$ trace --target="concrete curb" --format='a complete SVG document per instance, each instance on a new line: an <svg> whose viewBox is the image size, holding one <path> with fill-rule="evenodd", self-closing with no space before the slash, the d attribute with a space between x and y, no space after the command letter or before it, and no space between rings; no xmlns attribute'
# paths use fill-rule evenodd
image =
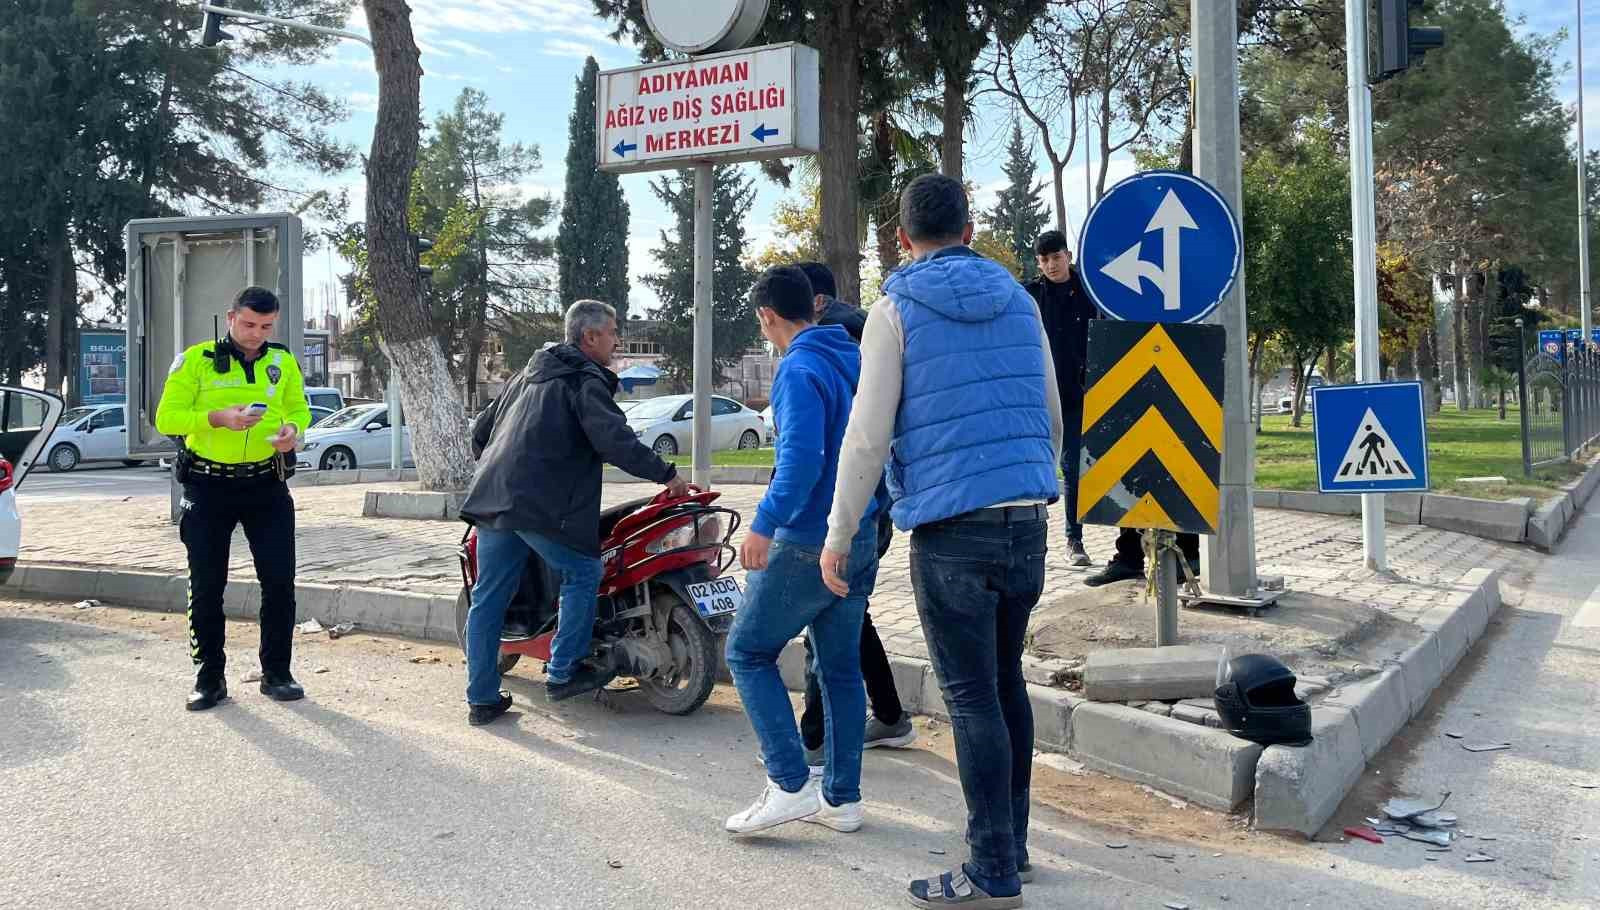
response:
<svg viewBox="0 0 1600 910"><path fill-rule="evenodd" d="M1314 727L1322 732L1309 748L1261 747L1216 730L1119 704L1090 702L1066 690L1028 683L1028 693L1034 712L1036 749L1070 754L1095 770L1158 788L1219 811L1232 811L1255 795L1255 827L1312 834L1327 820L1372 757L1411 719L1484 631L1490 615L1500 605L1499 572L1477 569L1465 577L1466 595L1460 605L1435 607L1418 620L1428 637L1370 677L1341 688L1313 710ZM304 583L297 585L297 622L314 617L325 625L353 621L364 631L455 643L455 597L365 587ZM23 563L6 588L17 593L71 600L90 598L172 612L185 609L185 577L120 570ZM949 721L949 713L934 673L926 661L891 655L891 665L905 710ZM261 595L254 579L230 581L224 612L232 618L257 619ZM798 691L804 686L804 645L796 639L782 651L778 667L788 688Z"/></svg>
<svg viewBox="0 0 1600 910"><path fill-rule="evenodd" d="M290 487L328 486L388 482L414 482L418 480L417 469L409 468L398 471L387 469L367 469L336 471L299 471L287 482Z"/></svg>
<svg viewBox="0 0 1600 910"><path fill-rule="evenodd" d="M374 517L415 520L438 520L457 521L460 517L460 508L466 497L465 492L401 491L379 491L365 492L362 513L363 517Z"/></svg>
<svg viewBox="0 0 1600 910"><path fill-rule="evenodd" d="M1270 746L1263 751L1254 773L1254 826L1260 829L1294 831L1310 837L1330 818L1370 761L1411 718L1415 717L1473 644L1483 636L1490 617L1501 603L1499 570L1473 569L1465 577L1466 597L1457 605L1441 605L1425 613L1418 624L1429 633L1424 640L1385 665L1377 674L1339 688L1313 709L1313 742L1306 747Z"/></svg>

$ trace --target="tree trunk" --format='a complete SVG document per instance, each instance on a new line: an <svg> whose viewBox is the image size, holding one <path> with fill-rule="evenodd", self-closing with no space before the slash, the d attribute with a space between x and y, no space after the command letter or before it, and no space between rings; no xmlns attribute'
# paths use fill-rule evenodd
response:
<svg viewBox="0 0 1600 910"><path fill-rule="evenodd" d="M1505 421L1507 418L1506 389L1502 386L1499 391L1499 420Z"/></svg>
<svg viewBox="0 0 1600 910"><path fill-rule="evenodd" d="M890 191L875 202L873 218L880 280L884 279L900 264L900 250L896 228L898 221L898 201ZM891 133L892 125L887 111L880 111L874 116L873 153L877 166L884 168L886 174L893 174L895 158ZM864 305L873 301L856 301Z"/></svg>
<svg viewBox="0 0 1600 910"><path fill-rule="evenodd" d="M1453 351L1453 377L1457 411L1464 412L1469 409L1469 395L1467 371L1467 353L1465 339L1465 262L1458 261L1453 275L1454 291L1454 309L1452 317Z"/></svg>
<svg viewBox="0 0 1600 910"><path fill-rule="evenodd" d="M942 112L941 173L958 181L963 181L964 145L964 130L967 107L966 91L967 87L967 76L963 68L947 63L942 74L944 83Z"/></svg>
<svg viewBox="0 0 1600 910"><path fill-rule="evenodd" d="M52 393L61 394L64 375L67 311L67 276L72 266L67 219L62 215L50 226L46 251L47 266L45 388Z"/></svg>
<svg viewBox="0 0 1600 910"><path fill-rule="evenodd" d="M1112 152L1110 145L1110 133L1112 125L1111 92L1110 87L1104 87L1100 94L1099 146L1100 154L1099 174L1096 179L1094 199L1098 200L1104 196L1109 164Z"/></svg>
<svg viewBox="0 0 1600 910"><path fill-rule="evenodd" d="M823 258L834 274L840 299L854 301L860 298L860 247L857 238L860 202L858 142L858 117L860 105L860 38L855 22L857 1L835 3L833 13L824 18L820 83L821 97L829 100L822 105L821 150L819 157Z"/></svg>
<svg viewBox="0 0 1600 910"><path fill-rule="evenodd" d="M400 386L406 422L411 426L415 459L422 487L432 490L464 490L473 473L465 409L450 378L447 358L434 334L412 258L406 218L407 202L418 150L420 115L420 56L409 19L410 10L403 0L363 0L379 76L378 113L367 168L366 226L370 269L376 297L376 313L382 346Z"/></svg>
<svg viewBox="0 0 1600 910"><path fill-rule="evenodd" d="M1337 369L1337 349L1331 346L1326 353L1326 371L1323 377L1325 383L1332 384L1336 383Z"/></svg>
<svg viewBox="0 0 1600 910"><path fill-rule="evenodd" d="M1314 353L1310 358L1301 359L1298 355L1295 360L1296 369L1294 398L1292 408L1292 425L1296 428L1302 427L1303 421L1305 397L1310 375L1321 352Z"/></svg>
<svg viewBox="0 0 1600 910"><path fill-rule="evenodd" d="M1194 118L1194 100L1191 92L1190 103L1186 106L1184 132L1179 151L1178 170L1185 173L1193 173L1195 123Z"/></svg>
<svg viewBox="0 0 1600 910"><path fill-rule="evenodd" d="M1257 333L1250 346L1249 363L1249 374L1251 378L1251 388L1253 395L1255 424L1258 435L1262 430L1263 409L1261 403L1261 385L1259 373L1259 360L1265 339L1264 334Z"/></svg>
<svg viewBox="0 0 1600 910"><path fill-rule="evenodd" d="M1056 229L1068 235L1065 192L1064 173L1067 165L1066 161L1057 161L1052 159L1051 166L1056 218Z"/></svg>

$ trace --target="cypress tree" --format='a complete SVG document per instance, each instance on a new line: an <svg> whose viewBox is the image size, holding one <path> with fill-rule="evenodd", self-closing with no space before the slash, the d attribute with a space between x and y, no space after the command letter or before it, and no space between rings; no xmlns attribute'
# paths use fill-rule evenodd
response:
<svg viewBox="0 0 1600 910"><path fill-rule="evenodd" d="M628 264L629 207L616 175L596 170L596 91L598 63L590 56L577 80L575 104L569 123L569 146L566 157L566 177L560 224L556 241L559 272L559 295L563 307L581 299L596 299L615 306L620 323L627 319L629 289Z"/></svg>
<svg viewBox="0 0 1600 910"><path fill-rule="evenodd" d="M988 216L991 227L1014 253L1022 270L1022 280L1029 280L1037 275L1037 264L1033 249L1037 236L1051 223L1051 217L1040 197L1045 184L1035 181L1036 166L1031 149L1025 145L1019 124L1013 123L1013 134L1007 149L1007 161L1003 169L1010 183L1000 193L996 203Z"/></svg>

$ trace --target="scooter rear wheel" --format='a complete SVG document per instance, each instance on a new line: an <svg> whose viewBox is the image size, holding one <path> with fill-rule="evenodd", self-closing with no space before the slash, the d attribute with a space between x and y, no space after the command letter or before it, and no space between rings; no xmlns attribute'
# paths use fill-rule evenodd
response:
<svg viewBox="0 0 1600 910"><path fill-rule="evenodd" d="M467 618L471 603L469 589L464 588L458 596L455 607L455 617L458 642L465 656L466 650L466 628ZM517 664L521 655L514 653L508 653L502 650L498 660L498 670L503 675L509 673Z"/></svg>
<svg viewBox="0 0 1600 910"><path fill-rule="evenodd" d="M640 679L641 688L650 704L658 710L673 715L691 714L704 704L714 688L718 663L718 637L712 633L690 607L674 594L663 590L651 592L655 603L665 608L668 642L673 655L676 673L671 680L659 679Z"/></svg>

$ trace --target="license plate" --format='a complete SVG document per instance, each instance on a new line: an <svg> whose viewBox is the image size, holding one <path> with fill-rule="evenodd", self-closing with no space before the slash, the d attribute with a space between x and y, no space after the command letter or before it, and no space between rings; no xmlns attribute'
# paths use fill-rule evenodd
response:
<svg viewBox="0 0 1600 910"><path fill-rule="evenodd" d="M733 613L742 606L744 594L734 578L719 578L708 582L692 583L687 586L688 591L700 613L707 618Z"/></svg>

